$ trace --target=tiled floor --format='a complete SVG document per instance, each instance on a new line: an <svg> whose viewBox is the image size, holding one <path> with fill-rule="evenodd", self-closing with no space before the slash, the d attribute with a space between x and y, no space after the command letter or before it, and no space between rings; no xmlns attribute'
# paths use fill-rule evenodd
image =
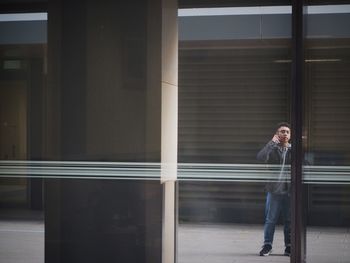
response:
<svg viewBox="0 0 350 263"><path fill-rule="evenodd" d="M266 263L271 262L289 262L289 257L283 256L283 236L280 226L276 231L273 253L268 257L259 257L258 255L261 245L263 225L229 225L207 224L182 224L179 226L178 239L178 263L249 263L262 262ZM2 219L0 222L0 263L44 263L44 225L42 220L8 220ZM308 229L307 240L308 258L307 256L307 263L341 263L350 262L350 228L329 228L313 227Z"/></svg>
<svg viewBox="0 0 350 263"><path fill-rule="evenodd" d="M262 257L258 256L263 236L263 225L199 225L185 224L180 226L178 237L178 263L232 263L279 262L289 262L290 258L283 255L284 249L282 227L276 229L273 252L269 257ZM307 231L307 263L350 263L350 228L337 228L309 227Z"/></svg>
<svg viewBox="0 0 350 263"><path fill-rule="evenodd" d="M251 225L195 225L187 224L180 226L178 237L178 254L179 256L178 263L230 263L247 262L251 263L258 262L289 262L289 257L283 256L284 249L282 232L279 228L276 232L275 243L273 250L273 254L268 257L261 257L257 255L261 248L262 232L263 226Z"/></svg>
<svg viewBox="0 0 350 263"><path fill-rule="evenodd" d="M282 227L276 229L273 253L268 257L262 257L258 256L263 236L263 226L259 225L196 225L186 224L179 227L178 242L178 263L243 263L247 262L251 263L260 262L289 262L290 258L283 255L284 249ZM307 231L307 263L341 263L350 262L350 228L345 228L309 227Z"/></svg>
<svg viewBox="0 0 350 263"><path fill-rule="evenodd" d="M11 220L0 220L0 263L44 263L44 225L42 221L27 221L19 220L21 221Z"/></svg>

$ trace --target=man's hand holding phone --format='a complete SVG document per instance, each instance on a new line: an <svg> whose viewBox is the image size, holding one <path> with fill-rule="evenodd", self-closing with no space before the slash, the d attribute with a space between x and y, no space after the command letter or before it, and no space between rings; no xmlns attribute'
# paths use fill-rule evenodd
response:
<svg viewBox="0 0 350 263"><path fill-rule="evenodd" d="M272 139L272 141L276 143L276 144L280 144L280 140L278 135L276 134L275 134Z"/></svg>

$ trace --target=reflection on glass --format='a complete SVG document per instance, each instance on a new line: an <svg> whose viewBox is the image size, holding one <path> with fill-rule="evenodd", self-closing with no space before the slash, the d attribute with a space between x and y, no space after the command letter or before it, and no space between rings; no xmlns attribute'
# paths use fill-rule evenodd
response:
<svg viewBox="0 0 350 263"><path fill-rule="evenodd" d="M41 139L41 128L40 124L41 120L31 121L33 116L40 116L42 113L41 107L42 103L41 101L45 84L43 70L46 42L46 27L47 13L37 13L15 14L0 14L0 28L1 32L0 49L0 160L15 160L40 159L40 146L36 146L36 142ZM38 183L24 178L0 178L1 198L0 202L1 206L8 208L13 208L42 207L40 199L37 203L32 191Z"/></svg>
<svg viewBox="0 0 350 263"><path fill-rule="evenodd" d="M269 239L265 243L272 243L273 237L276 262L286 262L290 259L284 256L286 242L289 247L289 206L288 189L282 189L289 181L289 149L273 143L273 148L282 149L281 155L276 156L277 163L268 162L270 151L257 161L257 154L276 133L276 123L289 120L290 61L291 6L274 6L248 7L244 7L190 9L179 11L179 160L180 164L179 169L179 262L250 262L257 258L264 242L264 214L266 197L265 184L277 183L285 195L285 221L276 217L273 226L269 230ZM196 246L191 245L188 241L194 239ZM285 223L286 240L284 238L283 223ZM275 223L277 228L273 236Z"/></svg>
<svg viewBox="0 0 350 263"><path fill-rule="evenodd" d="M3 59L3 74L9 74L10 70L15 75L13 79L6 79L2 78L0 81L0 103L1 107L0 124L1 122L0 131L0 155L1 159L9 160L27 159L27 97L28 81L16 79L16 73L20 74L21 65L25 62L18 60L9 60ZM19 206L25 206L27 201L27 180L15 178L11 179L5 178L1 178L0 183L3 193L8 192L8 194L3 194L1 201L5 207L14 205ZM20 63L10 63L15 61Z"/></svg>
<svg viewBox="0 0 350 263"><path fill-rule="evenodd" d="M9 164L19 162L30 159L41 160L42 121L43 107L42 99L45 88L45 78L44 67L46 44L46 27L47 13L29 13L27 14L0 14L0 29L1 33L0 44L0 238L1 243L0 262L44 262L44 222L42 192L42 179L30 179L28 169L23 169L23 174L18 176L5 168Z"/></svg>
<svg viewBox="0 0 350 263"><path fill-rule="evenodd" d="M151 48L159 49L160 41L155 35L160 34L158 26L148 27L149 20L158 21L148 13L161 8L150 8L145 1L95 1L83 2L49 1L50 9L49 36L54 38L47 42L47 18L41 14L26 15L20 14L0 15L0 225L0 262L24 262L28 263L55 262L150 262L154 263L161 262L162 230L162 189L159 164L121 163L117 162L159 161L160 156L159 115L159 107L154 103L160 103L159 74L158 53ZM152 97L152 115L145 107ZM37 4L26 3L23 8L36 8ZM150 53L152 62L146 62ZM151 30L152 37L145 36ZM11 8L21 5L11 4ZM146 89L152 87L152 92Z"/></svg>
<svg viewBox="0 0 350 263"><path fill-rule="evenodd" d="M308 6L306 38L305 76L306 98L305 110L305 153L310 165L304 168L304 180L307 193L307 199L305 205L307 209L307 262L319 263L328 262L349 262L350 254L348 245L350 241L349 231L350 223L350 139L349 135L350 127L349 115L350 111L350 33L348 25L350 21L350 1L342 1L343 5L330 5ZM308 1L309 5L314 1Z"/></svg>
<svg viewBox="0 0 350 263"><path fill-rule="evenodd" d="M259 254L262 256L267 256L271 254L273 245L275 228L279 218L282 214L284 227L284 244L285 246L284 255L290 256L291 252L291 238L290 233L291 229L290 206L290 168L286 168L290 165L291 159L291 144L289 143L291 136L290 124L284 122L277 125L275 133L272 138L257 155L258 160L266 163L279 165L275 180L267 184L266 187L267 194L265 208L264 237L264 241L262 249Z"/></svg>

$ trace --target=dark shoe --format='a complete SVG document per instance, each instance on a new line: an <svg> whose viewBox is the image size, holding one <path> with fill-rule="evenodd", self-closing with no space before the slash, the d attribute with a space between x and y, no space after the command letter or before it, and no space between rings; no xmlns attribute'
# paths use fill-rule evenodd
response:
<svg viewBox="0 0 350 263"><path fill-rule="evenodd" d="M292 247L288 246L285 248L284 255L286 256L290 256L291 254L291 248Z"/></svg>
<svg viewBox="0 0 350 263"><path fill-rule="evenodd" d="M272 251L272 246L268 244L265 244L262 248L262 249L259 254L261 255L259 256L269 256L269 255Z"/></svg>

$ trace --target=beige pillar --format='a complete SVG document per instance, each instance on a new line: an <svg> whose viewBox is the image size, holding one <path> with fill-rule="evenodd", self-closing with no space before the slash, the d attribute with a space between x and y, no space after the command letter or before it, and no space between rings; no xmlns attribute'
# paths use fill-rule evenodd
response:
<svg viewBox="0 0 350 263"><path fill-rule="evenodd" d="M163 0L162 13L162 62L161 105L161 157L162 169L163 197L163 228L162 251L162 263L171 263L175 262L175 247L176 237L175 233L176 221L175 196L175 181L177 177L177 157L178 109L178 43L177 20L177 1L173 0Z"/></svg>

